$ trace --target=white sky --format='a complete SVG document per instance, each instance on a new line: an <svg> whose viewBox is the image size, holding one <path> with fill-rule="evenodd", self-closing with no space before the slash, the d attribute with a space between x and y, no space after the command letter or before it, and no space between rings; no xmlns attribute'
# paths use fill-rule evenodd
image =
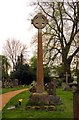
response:
<svg viewBox="0 0 79 120"><path fill-rule="evenodd" d="M37 30L32 26L34 25L31 25L31 21L32 20L28 20L31 13L33 13L33 7L29 6L29 3L32 3L30 2L34 0L0 0L0 54L4 53L2 51L3 46L5 42L8 38L13 39L13 38L17 40L19 40L23 43L27 45L28 45L28 50L30 53L30 55L32 50L33 52L32 46L30 44L32 36L34 35ZM29 18L31 19L31 17Z"/></svg>
<svg viewBox="0 0 79 120"><path fill-rule="evenodd" d="M34 28L33 25L31 24L31 19L33 19L31 18L30 14L33 14L34 11L34 8L33 7L29 6L29 5L32 1L36 1L36 0L0 0L0 54L4 53L2 52L2 49L5 42L8 38L13 39L13 38L17 40L20 40L20 41L28 46L28 50L29 52L28 52L29 55L31 55L34 49L32 46L34 46L30 44L32 37L38 31ZM39 0L39 1L42 1L42 0ZM46 0L43 0L43 1L46 1ZM50 0L47 0L47 1L50 1ZM30 16L30 19L29 19L29 16ZM34 15L37 14L35 13ZM29 20L28 19L29 19Z"/></svg>

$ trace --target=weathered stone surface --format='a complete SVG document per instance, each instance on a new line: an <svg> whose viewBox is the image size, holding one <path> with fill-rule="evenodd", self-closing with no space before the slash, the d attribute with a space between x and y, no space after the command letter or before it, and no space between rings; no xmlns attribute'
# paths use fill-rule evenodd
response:
<svg viewBox="0 0 79 120"><path fill-rule="evenodd" d="M58 104L59 101L57 100L59 100L56 96L56 85L51 81L48 85L47 91L48 93L45 92L44 84L44 80L43 65L43 57L42 42L42 27L43 29L46 25L48 21L47 18L40 13L39 13L32 19L32 23L38 30L38 48L37 52L38 50L37 57L37 81L36 90L35 92L37 93L33 93L31 94L29 102L32 103L41 105L42 104L52 104L50 103L54 104ZM34 92L35 89L33 88L29 91Z"/></svg>
<svg viewBox="0 0 79 120"><path fill-rule="evenodd" d="M56 106L52 105L46 105L42 106L26 106L25 109L28 110L41 110L52 111L56 111L57 110Z"/></svg>
<svg viewBox="0 0 79 120"><path fill-rule="evenodd" d="M68 84L64 83L62 83L62 86L63 90L68 91L66 90L70 90L70 88Z"/></svg>
<svg viewBox="0 0 79 120"><path fill-rule="evenodd" d="M41 104L49 104L49 95L46 93L33 93L30 97L30 102L35 104L35 103L40 105Z"/></svg>
<svg viewBox="0 0 79 120"><path fill-rule="evenodd" d="M61 104L61 100L59 96L49 95L49 104L56 105L57 105Z"/></svg>
<svg viewBox="0 0 79 120"><path fill-rule="evenodd" d="M35 93L36 91L36 86L34 86L29 90L31 93Z"/></svg>
<svg viewBox="0 0 79 120"><path fill-rule="evenodd" d="M5 80L2 81L2 87L4 88L9 87L13 88L12 87L18 86L18 79L13 79L15 80L9 79Z"/></svg>
<svg viewBox="0 0 79 120"><path fill-rule="evenodd" d="M52 81L50 82L45 85L45 89L46 89L49 95L56 95L56 84Z"/></svg>
<svg viewBox="0 0 79 120"><path fill-rule="evenodd" d="M35 106L35 104L40 105L56 105L61 104L61 100L59 96L50 95L46 93L33 93L30 97L30 103L34 104Z"/></svg>
<svg viewBox="0 0 79 120"><path fill-rule="evenodd" d="M47 18L41 13L39 13L32 19L32 23L38 30L38 44L37 57L37 84L36 88L37 86L36 91L38 93L43 93L44 91L44 78L43 65L43 52L42 48L43 50L42 45L42 30L46 25L48 22Z"/></svg>

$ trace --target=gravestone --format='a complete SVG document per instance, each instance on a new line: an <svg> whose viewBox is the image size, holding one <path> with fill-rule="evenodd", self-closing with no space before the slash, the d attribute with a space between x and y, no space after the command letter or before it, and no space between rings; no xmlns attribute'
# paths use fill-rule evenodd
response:
<svg viewBox="0 0 79 120"><path fill-rule="evenodd" d="M8 87L6 88L12 87L10 88L18 86L18 79L12 79L14 80L10 79L3 79L2 84L3 89L4 88Z"/></svg>
<svg viewBox="0 0 79 120"><path fill-rule="evenodd" d="M55 97L56 93L56 83L52 81L50 82L48 82L45 86L46 89L49 95L54 95Z"/></svg>
<svg viewBox="0 0 79 120"><path fill-rule="evenodd" d="M70 87L67 83L63 82L62 85L63 90L65 91L70 90Z"/></svg>

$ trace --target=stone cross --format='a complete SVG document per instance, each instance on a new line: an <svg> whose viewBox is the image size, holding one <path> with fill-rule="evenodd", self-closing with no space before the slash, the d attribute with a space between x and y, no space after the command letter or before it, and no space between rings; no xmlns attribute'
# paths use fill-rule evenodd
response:
<svg viewBox="0 0 79 120"><path fill-rule="evenodd" d="M47 18L41 13L39 13L32 19L32 23L35 27L36 28L38 29L38 48L37 61L37 85L36 92L39 93L43 93L44 91L44 80L43 67L43 56L42 43L42 30L46 25L48 22Z"/></svg>
<svg viewBox="0 0 79 120"><path fill-rule="evenodd" d="M67 85L68 83L68 77L71 75L67 73L69 72L66 72L64 76L65 76L66 82Z"/></svg>

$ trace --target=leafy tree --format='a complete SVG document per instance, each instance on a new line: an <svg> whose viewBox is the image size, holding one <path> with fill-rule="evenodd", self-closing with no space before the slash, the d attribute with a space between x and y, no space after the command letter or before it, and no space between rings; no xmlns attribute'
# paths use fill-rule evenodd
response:
<svg viewBox="0 0 79 120"><path fill-rule="evenodd" d="M33 56L30 61L30 65L32 69L33 80L37 81L36 80L36 78L37 66L37 60L36 56Z"/></svg>
<svg viewBox="0 0 79 120"><path fill-rule="evenodd" d="M44 66L44 83L50 82L51 81L51 77L50 68L48 66Z"/></svg>
<svg viewBox="0 0 79 120"><path fill-rule="evenodd" d="M28 64L24 64L23 59L23 55L22 54L19 56L18 57L17 63L15 67L15 72L14 70L11 74L11 78L14 79L15 79L15 78L19 80L19 84L24 84L28 85L29 84L33 81L31 69L29 65Z"/></svg>
<svg viewBox="0 0 79 120"><path fill-rule="evenodd" d="M9 75L8 74L8 70L9 70L11 66L7 57L3 55L1 55L2 61L2 79L5 78L7 79Z"/></svg>
<svg viewBox="0 0 79 120"><path fill-rule="evenodd" d="M32 69L32 75L34 80L36 81L36 77L37 69L37 60L36 56L33 56L31 59L30 65ZM51 77L50 72L50 68L46 66L44 66L44 81L45 83L50 81L50 75Z"/></svg>
<svg viewBox="0 0 79 120"><path fill-rule="evenodd" d="M32 81L32 74L31 76L29 65L25 64L26 65L22 65L18 66L18 68L16 72L15 71L15 76L18 80L19 78L19 80L21 83L22 84L30 84Z"/></svg>
<svg viewBox="0 0 79 120"><path fill-rule="evenodd" d="M53 71L55 75L59 76L59 78L62 78L62 75L64 78L65 74L63 76L63 72L64 70L62 64L54 66L53 67Z"/></svg>

